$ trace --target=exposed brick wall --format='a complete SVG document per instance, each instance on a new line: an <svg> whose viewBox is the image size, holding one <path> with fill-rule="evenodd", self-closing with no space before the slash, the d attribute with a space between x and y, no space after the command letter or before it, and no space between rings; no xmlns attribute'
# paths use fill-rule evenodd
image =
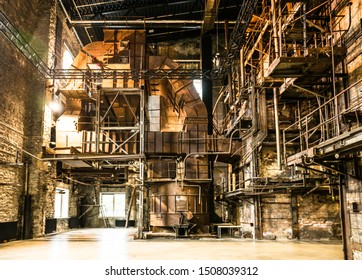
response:
<svg viewBox="0 0 362 280"><path fill-rule="evenodd" d="M18 215L19 201L22 188L21 175L21 166L17 167L9 166L1 166L0 169L0 214L0 222L14 221L18 220ZM17 179L19 181L13 181Z"/></svg>
<svg viewBox="0 0 362 280"><path fill-rule="evenodd" d="M292 226L291 207L290 208L291 199L290 194L282 194L278 195L270 195L261 197L262 233L264 239L288 239L292 237L292 231L291 224Z"/></svg>
<svg viewBox="0 0 362 280"><path fill-rule="evenodd" d="M25 1L17 0L10 1L6 0L0 0L0 9L12 23L15 27L15 28L19 30L22 35L27 39L31 38L33 31L37 24L36 18L37 0L29 0Z"/></svg>
<svg viewBox="0 0 362 280"><path fill-rule="evenodd" d="M346 197L347 203L346 207L349 218L350 224L350 233L351 231L350 241L352 244L352 253L354 259L362 259L362 251L358 248L362 248L362 182L353 178L349 177L347 182L347 186ZM356 203L354 210L353 203Z"/></svg>
<svg viewBox="0 0 362 280"><path fill-rule="evenodd" d="M297 204L293 207L291 194L273 194L261 196L261 226L263 239L289 239L296 238L306 240L318 240L325 239L332 240L341 239L341 225L338 200L333 200L330 195L323 193L313 193L302 198L301 194L295 195ZM257 226L258 221L255 221L255 203L249 203L244 201L241 206L237 207L237 214L235 222L238 224L245 225L244 232L244 237L252 237L254 232L254 226Z"/></svg>
<svg viewBox="0 0 362 280"><path fill-rule="evenodd" d="M0 76L0 81L1 85L0 92L0 161L0 173L1 183L11 184L11 186L1 186L0 195L5 199L0 199L0 221L20 221L19 210L22 206L23 182L23 178L24 171L21 165L23 159L23 154L20 149L23 148L25 143L30 141L26 134L25 119L31 119L32 112L27 104L31 103L30 99L32 95L37 93L42 87L41 77L37 73L35 69L9 42L5 40L3 36L0 36L0 51L1 55L0 64L0 68L5 70ZM19 164L17 168L9 166L15 164Z"/></svg>
<svg viewBox="0 0 362 280"><path fill-rule="evenodd" d="M299 194L297 198L298 204L298 222L300 239L341 239L341 223L339 211L339 203L338 199L333 199L331 195L324 193L313 193L303 197Z"/></svg>
<svg viewBox="0 0 362 280"><path fill-rule="evenodd" d="M54 168L47 163L37 160L34 156L40 157L42 146L49 144L50 136L50 128L52 124L52 116L47 104L51 98L51 90L47 91L44 86L48 85L45 79L27 59L9 42L0 33L0 69L4 70L0 76L1 87L0 92L0 221L11 221L18 220L21 229L23 214L23 198L25 186L23 161L29 162L29 193L32 197L31 212L31 236L43 236L45 227L45 219L54 216L54 206L55 184L51 179L54 175ZM41 58L51 67L54 63L55 32L57 19L65 26L63 34L69 41L76 42L75 37L66 26L64 17L57 5L57 1L37 0L22 1L18 0L12 1L6 1L0 0L0 9L20 33L30 44ZM74 50L77 44L72 42L71 46ZM76 213L72 205L72 216ZM77 199L71 199L74 204Z"/></svg>

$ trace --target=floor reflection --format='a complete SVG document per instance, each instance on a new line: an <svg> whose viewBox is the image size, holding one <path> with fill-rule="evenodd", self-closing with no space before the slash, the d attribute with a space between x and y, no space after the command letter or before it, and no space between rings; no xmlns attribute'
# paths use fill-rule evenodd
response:
<svg viewBox="0 0 362 280"><path fill-rule="evenodd" d="M270 241L264 240L258 241L247 239L206 239L202 240L177 239L163 239L137 240L133 238L136 232L135 228L110 228L105 229L83 229L52 235L39 239L16 241L0 244L0 260L30 260L43 259L84 260L197 260L217 260L221 259L246 260L343 260L342 242L334 241L309 242L305 241Z"/></svg>

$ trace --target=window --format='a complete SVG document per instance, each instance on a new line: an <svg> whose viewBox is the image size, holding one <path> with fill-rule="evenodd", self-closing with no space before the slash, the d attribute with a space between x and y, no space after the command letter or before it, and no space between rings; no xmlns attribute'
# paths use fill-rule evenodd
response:
<svg viewBox="0 0 362 280"><path fill-rule="evenodd" d="M70 69L73 62L73 58L74 59L70 51L69 50L69 49L66 44L65 47L65 51L63 52L62 63L62 68L65 69Z"/></svg>
<svg viewBox="0 0 362 280"><path fill-rule="evenodd" d="M102 212L105 217L114 217L125 218L126 215L125 210L125 193L101 193L100 198L100 202L101 208L100 215L102 215Z"/></svg>
<svg viewBox="0 0 362 280"><path fill-rule="evenodd" d="M69 204L69 190L61 188L56 188L55 199L55 206L54 217L57 218L68 218Z"/></svg>

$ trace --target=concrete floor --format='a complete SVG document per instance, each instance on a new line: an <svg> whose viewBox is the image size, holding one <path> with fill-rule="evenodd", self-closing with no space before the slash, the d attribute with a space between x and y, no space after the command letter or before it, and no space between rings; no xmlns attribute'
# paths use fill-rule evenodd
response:
<svg viewBox="0 0 362 280"><path fill-rule="evenodd" d="M135 229L113 228L111 229L81 229L30 240L14 241L7 243L0 244L0 260L96 260L224 260L343 260L343 255L341 242L335 241L274 241L227 238L219 239L209 239L205 238L197 240L183 239L165 239L133 240Z"/></svg>

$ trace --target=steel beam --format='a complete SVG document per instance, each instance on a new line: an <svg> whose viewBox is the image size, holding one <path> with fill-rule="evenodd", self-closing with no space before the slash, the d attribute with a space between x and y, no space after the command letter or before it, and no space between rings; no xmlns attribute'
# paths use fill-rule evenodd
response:
<svg viewBox="0 0 362 280"><path fill-rule="evenodd" d="M144 69L135 70L113 69L104 69L101 71L93 72L88 69L50 69L49 72L44 74L46 77L56 79L84 79L85 77L90 78L95 77L105 79L109 79L113 80L115 76L120 77L128 76L133 77L138 77L142 79L152 80L153 79L210 79L218 79L218 76L216 75L216 71L212 70L188 69Z"/></svg>

